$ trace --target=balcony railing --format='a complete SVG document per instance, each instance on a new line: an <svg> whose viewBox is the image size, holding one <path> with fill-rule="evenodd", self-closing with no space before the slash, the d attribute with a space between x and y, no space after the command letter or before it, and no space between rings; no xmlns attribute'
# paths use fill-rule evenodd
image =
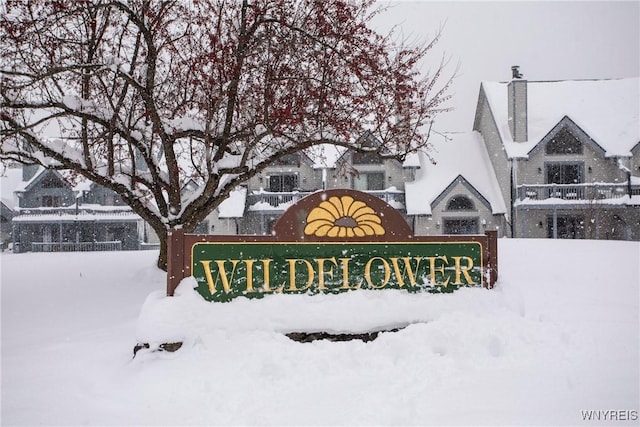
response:
<svg viewBox="0 0 640 427"><path fill-rule="evenodd" d="M284 210L304 197L312 193L308 192L266 192L263 191L259 192L255 192L247 196L247 203L249 207L249 210L257 211L268 210Z"/></svg>
<svg viewBox="0 0 640 427"><path fill-rule="evenodd" d="M31 242L31 248L32 252L80 252L103 251L118 251L122 250L122 241L101 241L99 242Z"/></svg>
<svg viewBox="0 0 640 427"><path fill-rule="evenodd" d="M374 190L365 192L374 195L388 203L395 208L400 209L404 209L405 203L405 195L403 191L395 190Z"/></svg>
<svg viewBox="0 0 640 427"><path fill-rule="evenodd" d="M633 185L629 188L628 184L622 184L586 183L584 184L556 184L534 185L521 185L517 187L517 198L519 202L528 203L535 203L538 201L555 199L567 201L580 201L584 202L599 201L604 201L614 199L619 199L628 195L630 190L632 196L640 196L640 185Z"/></svg>
<svg viewBox="0 0 640 427"><path fill-rule="evenodd" d="M247 196L247 203L250 211L280 210L284 210L304 197L312 193L309 192L262 192L255 192ZM404 209L405 196L403 191L395 190L378 190L374 191L365 191L385 201L397 209Z"/></svg>
<svg viewBox="0 0 640 427"><path fill-rule="evenodd" d="M47 215L94 215L129 216L133 213L131 209L127 207L121 208L106 207L100 208L88 207L80 205L79 207L74 206L58 207L21 208L17 208L20 215L42 216Z"/></svg>

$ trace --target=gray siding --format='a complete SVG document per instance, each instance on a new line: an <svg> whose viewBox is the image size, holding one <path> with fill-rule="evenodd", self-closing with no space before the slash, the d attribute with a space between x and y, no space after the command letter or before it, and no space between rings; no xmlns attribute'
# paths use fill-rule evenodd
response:
<svg viewBox="0 0 640 427"><path fill-rule="evenodd" d="M72 206L75 202L75 193L70 189L68 184L62 180L58 174L52 171L45 171L31 184L29 191L22 193L19 199L19 208L39 208L47 205L49 200L56 200L58 206ZM43 182L55 183L55 187L50 187L43 186Z"/></svg>
<svg viewBox="0 0 640 427"><path fill-rule="evenodd" d="M269 192L270 178L273 175L293 174L297 176L298 183L296 191L314 191L322 189L322 171L319 169L314 169L309 163L302 162L298 165L269 166L259 174L251 178L247 183L249 193L253 191L257 191L262 189Z"/></svg>
<svg viewBox="0 0 640 427"><path fill-rule="evenodd" d="M507 156L494 118L484 91L481 86L479 97L474 126L474 130L480 132L484 139L488 154L496 175L506 207L510 211L512 204L511 173L511 163ZM509 213L509 218L511 217L511 213Z"/></svg>
<svg viewBox="0 0 640 427"><path fill-rule="evenodd" d="M500 237L505 236L505 223L503 215L493 215L490 207L485 200L477 196L475 192L470 190L463 182L458 181L433 203L431 216L423 215L416 216L414 221L414 231L416 235L440 235L445 234L445 222L450 219L454 220L463 219L475 219L478 227L477 232L481 234L488 230L498 230ZM474 210L448 210L447 207L451 199L458 196L464 196L471 200L474 206Z"/></svg>
<svg viewBox="0 0 640 427"><path fill-rule="evenodd" d="M91 189L83 194L83 203L90 204L95 204L107 206L125 206L125 204L122 200L118 194L111 190L96 184L92 184Z"/></svg>
<svg viewBox="0 0 640 427"><path fill-rule="evenodd" d="M357 189L357 174L345 172L348 169L352 168L360 174L373 173L383 173L383 178L382 189L386 189L393 187L400 191L404 191L404 183L408 180L413 180L415 171L410 168L403 168L399 161L391 159L384 159L381 163L371 164L353 164L348 152L338 165L336 169L327 170L327 189L343 188L346 189ZM341 162L348 162L349 168L341 167Z"/></svg>

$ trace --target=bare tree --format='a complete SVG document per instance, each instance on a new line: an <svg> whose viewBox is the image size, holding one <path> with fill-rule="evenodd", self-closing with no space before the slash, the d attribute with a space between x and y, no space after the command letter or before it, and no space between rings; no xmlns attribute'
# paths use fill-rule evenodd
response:
<svg viewBox="0 0 640 427"><path fill-rule="evenodd" d="M428 130L435 114L442 111L450 79L443 78L443 62L430 77L420 77L418 65L436 41L409 48L389 35L382 37L370 28L372 0L361 2L341 0L206 0L176 1L127 0L57 1L7 1L0 22L1 94L0 129L0 159L71 170L115 192L156 231L162 244L158 266L166 268L166 238L168 229L181 227L190 232L239 185L282 156L327 142L359 151L376 150L383 156L399 158L427 146ZM361 147L357 137L368 129L383 143L376 147ZM191 178L201 185L194 194L181 195L181 187Z"/></svg>

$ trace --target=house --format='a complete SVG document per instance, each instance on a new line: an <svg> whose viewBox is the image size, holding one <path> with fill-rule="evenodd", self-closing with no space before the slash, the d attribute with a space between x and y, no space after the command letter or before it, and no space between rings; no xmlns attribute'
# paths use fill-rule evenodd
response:
<svg viewBox="0 0 640 427"><path fill-rule="evenodd" d="M259 174L251 178L246 184L246 209L238 220L238 234L269 234L280 215L289 207L303 197L312 192L322 189L322 173L316 168L313 160L304 152L298 152L286 156L266 168Z"/></svg>
<svg viewBox="0 0 640 427"><path fill-rule="evenodd" d="M239 186L229 194L229 197L222 202L216 209L214 209L196 229L194 233L212 234L219 235L234 235L241 234L241 224L245 215L245 209L247 201L247 188L243 186Z"/></svg>
<svg viewBox="0 0 640 427"><path fill-rule="evenodd" d="M37 166L22 166L22 179L14 190L18 201L12 221L12 230L13 248L15 252L87 251L98 250L124 250L141 249L151 236L145 222L127 206L122 201L116 193L69 172L47 169Z"/></svg>
<svg viewBox="0 0 640 427"><path fill-rule="evenodd" d="M413 154L401 162L374 154L379 142L369 132L361 136L361 144L373 151L359 154L340 147L324 145L289 155L269 166L230 193L229 197L210 213L194 232L210 234L269 234L280 215L289 207L308 194L327 189L356 189L374 194L396 208L412 228L415 235L480 234L494 229L503 237L619 239L640 240L640 168L639 79L560 81L526 81L516 68L510 82L483 82L480 87L473 129L463 133L431 134L432 151ZM23 180L17 185L16 198L6 198L4 189L2 202L3 238L8 234L6 223L11 222L16 251L46 250L141 249L158 239L145 223L111 191L64 172L25 166ZM184 197L198 189L198 182L188 181L182 190Z"/></svg>
<svg viewBox="0 0 640 427"><path fill-rule="evenodd" d="M418 166L416 162L403 162L393 159L384 159L377 155L356 153L334 146L324 145L302 152L289 155L276 164L271 165L247 182L246 195L246 208L243 214L236 208L241 204L236 201L235 218L237 234L268 234L279 217L286 209L310 193L327 189L344 188L365 191L376 195L397 209L406 217L404 194L405 182L413 179ZM379 143L371 134L364 134L362 144L367 148Z"/></svg>
<svg viewBox="0 0 640 427"><path fill-rule="evenodd" d="M478 132L456 134L432 135L434 147L430 160L425 153L412 154L403 162L393 159L385 159L373 153L357 153L338 147L326 145L313 148L309 151L290 155L277 164L271 165L234 192L206 220L211 234L221 230L229 234L268 234L279 217L289 207L310 193L327 189L354 189L374 194L398 210L417 235L465 234L481 234L488 230L498 230L500 235L505 235L508 229L508 213L484 144ZM363 145L372 148L379 144L371 134L364 134Z"/></svg>
<svg viewBox="0 0 640 427"><path fill-rule="evenodd" d="M611 239L640 240L640 162L639 79L560 81L526 81L514 66L514 78L508 82L483 82L480 87L473 129L482 136L511 218L509 234L514 237Z"/></svg>
<svg viewBox="0 0 640 427"><path fill-rule="evenodd" d="M414 180L405 184L406 211L410 219L410 223L416 235L462 234L481 234L488 230L497 230L499 236L505 236L508 228L509 214L481 135L477 132L433 134L431 140L433 148L428 158L425 152L418 153L420 164Z"/></svg>

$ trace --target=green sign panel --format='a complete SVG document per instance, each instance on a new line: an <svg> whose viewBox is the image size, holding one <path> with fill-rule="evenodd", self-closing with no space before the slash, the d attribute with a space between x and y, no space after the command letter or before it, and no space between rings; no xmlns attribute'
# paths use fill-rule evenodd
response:
<svg viewBox="0 0 640 427"><path fill-rule="evenodd" d="M197 290L207 301L225 302L239 296L253 298L272 293L337 293L358 289L403 289L408 291L449 292L463 286L482 286L482 245L478 242L405 242L383 243L377 242L307 243L289 242L247 243L207 242L197 243L192 246L191 273L198 283Z"/></svg>

